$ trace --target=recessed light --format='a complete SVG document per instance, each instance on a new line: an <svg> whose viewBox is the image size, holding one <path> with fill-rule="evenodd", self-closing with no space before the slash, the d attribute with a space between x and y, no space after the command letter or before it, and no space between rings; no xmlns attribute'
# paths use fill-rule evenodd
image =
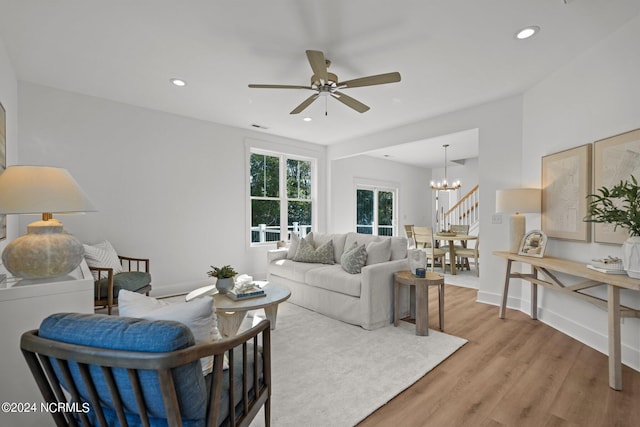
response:
<svg viewBox="0 0 640 427"><path fill-rule="evenodd" d="M177 86L182 87L186 86L187 83L184 80L176 78L174 78L170 79L170 81L173 85Z"/></svg>
<svg viewBox="0 0 640 427"><path fill-rule="evenodd" d="M302 120L306 122L311 122L312 120L312 118L310 117L306 117Z"/></svg>
<svg viewBox="0 0 640 427"><path fill-rule="evenodd" d="M535 35L540 29L540 27L536 26L529 26L517 32L515 36L518 39L522 40L527 39Z"/></svg>

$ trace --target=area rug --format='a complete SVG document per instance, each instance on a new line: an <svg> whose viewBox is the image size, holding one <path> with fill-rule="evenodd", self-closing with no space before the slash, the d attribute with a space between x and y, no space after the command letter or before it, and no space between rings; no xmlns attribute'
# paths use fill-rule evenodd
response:
<svg viewBox="0 0 640 427"><path fill-rule="evenodd" d="M429 336L415 336L415 325L402 321L397 328L392 325L372 331L337 321L289 303L282 303L278 311L277 326L271 335L272 347L272 384L271 425L278 427L296 426L325 427L353 426L417 381L465 344L466 340L430 329ZM246 321L255 323L265 316L260 310L249 314ZM252 423L251 427L264 427L264 417L261 412Z"/></svg>

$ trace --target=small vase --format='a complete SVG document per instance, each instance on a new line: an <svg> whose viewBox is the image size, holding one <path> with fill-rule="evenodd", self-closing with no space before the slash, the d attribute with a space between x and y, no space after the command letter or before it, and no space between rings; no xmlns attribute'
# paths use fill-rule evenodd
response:
<svg viewBox="0 0 640 427"><path fill-rule="evenodd" d="M627 239L623 244L623 259L622 259L624 268L628 276L634 278L640 278L640 236L632 236Z"/></svg>
<svg viewBox="0 0 640 427"><path fill-rule="evenodd" d="M218 278L216 282L216 288L220 294L225 294L229 291L234 288L234 279L232 278Z"/></svg>

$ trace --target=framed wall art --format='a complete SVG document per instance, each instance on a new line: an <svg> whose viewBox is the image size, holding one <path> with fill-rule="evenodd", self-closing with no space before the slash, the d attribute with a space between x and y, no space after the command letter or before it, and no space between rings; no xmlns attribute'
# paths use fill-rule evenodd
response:
<svg viewBox="0 0 640 427"><path fill-rule="evenodd" d="M0 174L6 169L6 113L2 104L0 102ZM6 231L6 215L0 215L0 240L4 240L7 236Z"/></svg>
<svg viewBox="0 0 640 427"><path fill-rule="evenodd" d="M632 175L640 180L640 129L631 131L594 142L594 194L600 188L605 187L609 188L623 181L629 180ZM626 230L619 228L614 230L614 225L594 223L594 241L599 243L622 244L629 236Z"/></svg>
<svg viewBox="0 0 640 427"><path fill-rule="evenodd" d="M539 230L534 230L525 234L521 242L518 254L521 255L536 257L543 257L546 246L547 241L547 237L543 231Z"/></svg>
<svg viewBox="0 0 640 427"><path fill-rule="evenodd" d="M588 211L588 202L587 198L591 189L591 173L592 151L591 143L580 146L542 157L542 211L541 222L542 230L548 237L586 242L590 241L590 224L583 221Z"/></svg>

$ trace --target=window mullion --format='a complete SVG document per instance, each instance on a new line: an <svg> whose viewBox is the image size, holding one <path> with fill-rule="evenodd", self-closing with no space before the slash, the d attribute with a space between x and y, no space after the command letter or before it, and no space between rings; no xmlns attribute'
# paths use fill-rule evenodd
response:
<svg viewBox="0 0 640 427"><path fill-rule="evenodd" d="M281 240L288 240L288 193L286 175L287 177L287 160L286 156L282 155L280 157L280 166L279 170L280 178L279 176L280 190L279 194L280 196L280 218Z"/></svg>

